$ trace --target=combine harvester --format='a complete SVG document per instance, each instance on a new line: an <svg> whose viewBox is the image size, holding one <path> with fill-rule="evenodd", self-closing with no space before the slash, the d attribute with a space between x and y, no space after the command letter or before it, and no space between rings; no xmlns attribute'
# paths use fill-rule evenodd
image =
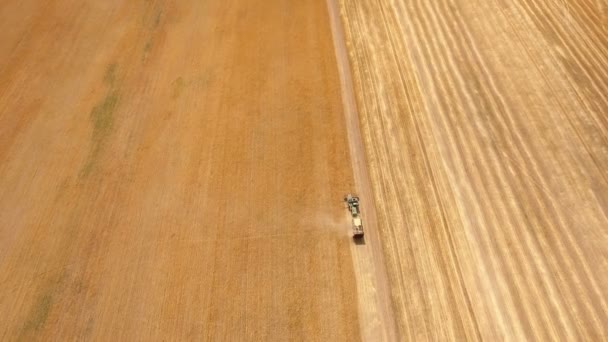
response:
<svg viewBox="0 0 608 342"><path fill-rule="evenodd" d="M347 204L349 209L352 216L353 230L353 239L362 239L364 236L364 234L361 217L360 218L359 197L349 194L343 199Z"/></svg>

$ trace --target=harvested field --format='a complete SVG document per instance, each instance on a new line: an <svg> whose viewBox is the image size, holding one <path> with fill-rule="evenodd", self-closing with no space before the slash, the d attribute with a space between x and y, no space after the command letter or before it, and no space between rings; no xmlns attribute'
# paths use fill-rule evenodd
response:
<svg viewBox="0 0 608 342"><path fill-rule="evenodd" d="M339 78L326 1L113 1L25 0L0 3L0 299L0 340L288 340L359 340L360 334L358 292L351 249L369 250L370 245L355 246L350 239L350 224L341 196L354 189ZM356 268L374 267L362 261ZM363 307L373 310L375 304L368 302ZM375 320L371 331L383 323Z"/></svg>
<svg viewBox="0 0 608 342"><path fill-rule="evenodd" d="M370 1L340 0L371 180L400 339L416 341L429 340L608 340L608 14L605 2L589 0L543 1L518 0L514 1Z"/></svg>

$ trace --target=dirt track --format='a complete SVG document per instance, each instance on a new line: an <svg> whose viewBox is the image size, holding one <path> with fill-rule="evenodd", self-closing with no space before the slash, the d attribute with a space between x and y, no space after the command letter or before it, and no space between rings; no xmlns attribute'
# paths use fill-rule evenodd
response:
<svg viewBox="0 0 608 342"><path fill-rule="evenodd" d="M431 1L372 1L340 0L342 10L369 169L400 339L413 341L434 340L571 340L607 340L608 334L608 13L605 1L580 0L552 1L515 0Z"/></svg>
<svg viewBox="0 0 608 342"><path fill-rule="evenodd" d="M192 340L355 340L359 338L357 290L353 269L349 221L340 198L354 187L340 94L340 84L325 1L111 1L25 0L0 3L0 281L0 340L23 339Z"/></svg>

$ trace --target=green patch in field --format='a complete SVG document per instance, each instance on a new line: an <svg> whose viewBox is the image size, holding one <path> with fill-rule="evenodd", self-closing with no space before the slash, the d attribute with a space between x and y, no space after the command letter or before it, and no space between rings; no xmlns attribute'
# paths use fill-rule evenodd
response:
<svg viewBox="0 0 608 342"><path fill-rule="evenodd" d="M153 41L149 40L145 43L144 48L144 50L143 50L146 55L151 51L152 47L152 42Z"/></svg>
<svg viewBox="0 0 608 342"><path fill-rule="evenodd" d="M42 296L37 302L34 306L29 320L27 322L24 327L24 331L26 332L39 330L44 324L48 317L53 300L52 294L47 293Z"/></svg>
<svg viewBox="0 0 608 342"><path fill-rule="evenodd" d="M112 91L99 103L92 109L91 114L91 120L93 124L94 129L93 134L93 140L100 140L107 135L113 124L113 114L117 106L119 99L118 93L116 91Z"/></svg>
<svg viewBox="0 0 608 342"><path fill-rule="evenodd" d="M172 86L172 93L171 97L175 100L176 99L180 96L184 89L186 85L186 84L184 80L181 76L179 77L173 81Z"/></svg>
<svg viewBox="0 0 608 342"><path fill-rule="evenodd" d="M163 11L162 9L157 9L156 14L153 25L153 29L156 29L160 24Z"/></svg>
<svg viewBox="0 0 608 342"><path fill-rule="evenodd" d="M117 69L118 65L115 63L113 63L108 66L105 74L104 79L105 84L109 86L113 86L114 85L116 81L116 77Z"/></svg>
<svg viewBox="0 0 608 342"><path fill-rule="evenodd" d="M106 97L91 109L90 118L93 128L92 138L91 142L92 146L87 160L80 173L80 177L85 177L90 174L94 167L104 144L111 131L114 121L114 114L119 102L119 96L118 91L112 90L105 96Z"/></svg>
<svg viewBox="0 0 608 342"><path fill-rule="evenodd" d="M29 340L30 335L39 331L43 328L47 321L57 294L61 287L66 275L64 271L57 275L57 277L53 279L55 280L50 282L44 292L41 293L38 298L32 306L28 314L28 319L24 324L19 334L18 340L23 341Z"/></svg>

